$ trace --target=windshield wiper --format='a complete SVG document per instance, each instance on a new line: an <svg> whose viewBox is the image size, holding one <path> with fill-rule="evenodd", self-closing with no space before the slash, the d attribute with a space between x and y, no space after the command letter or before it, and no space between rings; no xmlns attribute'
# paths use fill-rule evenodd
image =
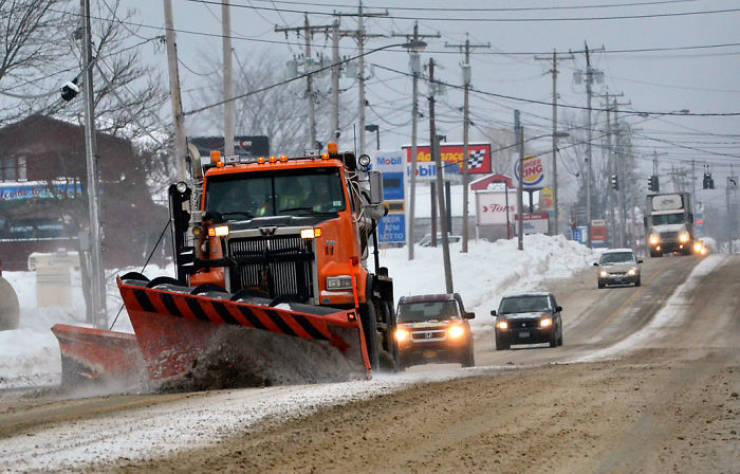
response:
<svg viewBox="0 0 740 474"><path fill-rule="evenodd" d="M218 213L221 217L222 218L228 216L242 215L250 219L255 217L251 212L247 211L229 211L231 212Z"/></svg>

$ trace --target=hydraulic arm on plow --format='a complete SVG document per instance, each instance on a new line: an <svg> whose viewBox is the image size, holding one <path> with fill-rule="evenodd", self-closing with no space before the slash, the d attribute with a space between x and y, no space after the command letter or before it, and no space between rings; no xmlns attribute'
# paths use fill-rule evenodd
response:
<svg viewBox="0 0 740 474"><path fill-rule="evenodd" d="M117 278L149 380L168 382L175 380L202 380L209 386L305 382L367 377L371 369L399 369L398 347L392 335L396 324L393 306L393 287L386 268L379 267L376 244L373 271L368 268L369 239L377 239L376 223L384 214L381 173L366 170L370 158L361 156L359 166L353 153L337 153L336 145L330 143L328 153L297 157L277 156L243 159L213 153L198 179L169 187L172 239L176 276L150 279L133 272ZM58 338L70 340L69 327L54 328ZM75 352L76 363L85 357Z"/></svg>

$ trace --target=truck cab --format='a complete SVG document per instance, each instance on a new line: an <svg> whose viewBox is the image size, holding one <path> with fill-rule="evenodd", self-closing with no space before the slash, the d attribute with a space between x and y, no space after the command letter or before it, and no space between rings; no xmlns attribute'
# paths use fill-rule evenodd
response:
<svg viewBox="0 0 740 474"><path fill-rule="evenodd" d="M659 257L666 253L674 252L679 254L690 255L695 237L690 197L690 193L666 193L664 194L651 194L647 196L647 210L645 218L645 223L647 246L651 257Z"/></svg>

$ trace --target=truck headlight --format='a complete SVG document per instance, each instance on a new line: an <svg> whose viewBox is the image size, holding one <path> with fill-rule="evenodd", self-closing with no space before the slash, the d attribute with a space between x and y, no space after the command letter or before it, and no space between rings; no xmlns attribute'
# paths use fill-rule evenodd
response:
<svg viewBox="0 0 740 474"><path fill-rule="evenodd" d="M465 330L463 326L459 325L453 325L448 328L448 333L449 337L453 339L457 339L463 336L465 332Z"/></svg>
<svg viewBox="0 0 740 474"><path fill-rule="evenodd" d="M306 239L312 239L316 237L320 237L322 233L320 228L310 228L306 229L301 229L300 234L301 238Z"/></svg>
<svg viewBox="0 0 740 474"><path fill-rule="evenodd" d="M637 269L635 268L630 268L629 270L628 268L627 274L630 276L635 276L637 273Z"/></svg>
<svg viewBox="0 0 740 474"><path fill-rule="evenodd" d="M687 232L683 232L679 234L679 241L682 243L686 243L689 241L690 237L689 233Z"/></svg>
<svg viewBox="0 0 740 474"><path fill-rule="evenodd" d="M602 270L599 272L599 276L603 278L608 276L608 272L606 270Z"/></svg>
<svg viewBox="0 0 740 474"><path fill-rule="evenodd" d="M552 326L552 318L548 317L546 317L541 319L540 318L539 325L542 328L547 328Z"/></svg>
<svg viewBox="0 0 740 474"><path fill-rule="evenodd" d="M340 276L326 277L326 290L341 290L352 289L352 277L348 275L338 275Z"/></svg>
<svg viewBox="0 0 740 474"><path fill-rule="evenodd" d="M496 322L496 326L500 329L504 329L502 330L508 329L508 322L504 320Z"/></svg>
<svg viewBox="0 0 740 474"><path fill-rule="evenodd" d="M399 327L394 331L394 336L397 342L401 343L407 341L410 337L410 332L405 328Z"/></svg>
<svg viewBox="0 0 740 474"><path fill-rule="evenodd" d="M209 237L224 237L229 235L229 229L228 225L218 225L209 227L208 232Z"/></svg>
<svg viewBox="0 0 740 474"><path fill-rule="evenodd" d="M659 235L655 234L651 234L649 237L649 244L653 245L657 245L660 241L660 239Z"/></svg>

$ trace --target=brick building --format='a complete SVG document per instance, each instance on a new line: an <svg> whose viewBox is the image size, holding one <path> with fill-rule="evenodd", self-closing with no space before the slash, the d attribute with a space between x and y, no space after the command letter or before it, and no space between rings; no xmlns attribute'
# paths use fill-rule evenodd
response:
<svg viewBox="0 0 740 474"><path fill-rule="evenodd" d="M79 243L87 240L87 201L86 164L83 127L42 115L34 115L0 129L0 258L6 271L25 270L28 255L33 251L48 252L60 249L79 250ZM102 245L103 261L106 269L143 263L147 252L153 245L167 219L167 209L153 203L146 181L146 175L142 165L144 158L138 154L129 141L97 132L96 137L98 159L97 166L100 195L99 201L103 240Z"/></svg>

